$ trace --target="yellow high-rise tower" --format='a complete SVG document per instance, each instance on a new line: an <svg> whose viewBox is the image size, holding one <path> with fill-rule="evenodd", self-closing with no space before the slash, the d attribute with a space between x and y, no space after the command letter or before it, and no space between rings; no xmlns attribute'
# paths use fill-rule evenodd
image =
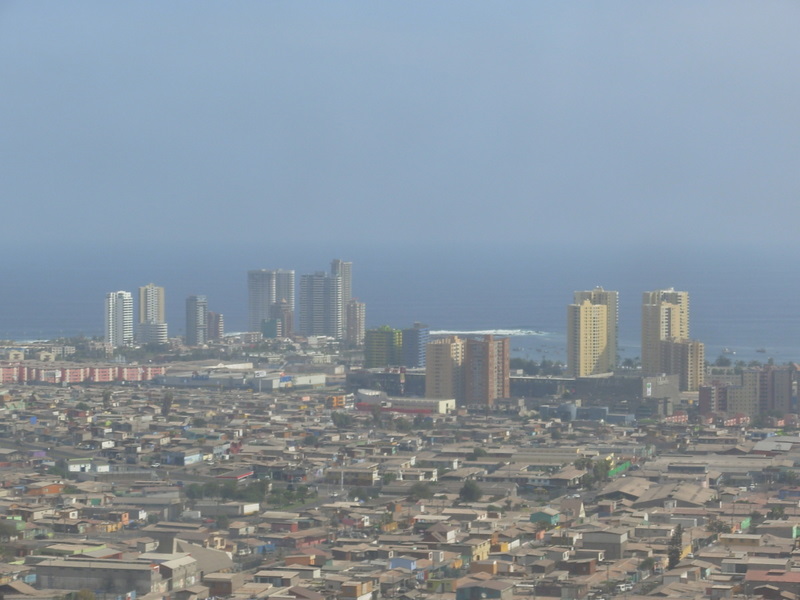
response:
<svg viewBox="0 0 800 600"><path fill-rule="evenodd" d="M575 377L583 377L611 372L616 364L617 352L618 292L605 290L600 287L590 291L579 291L574 293L574 303L567 307L567 370L569 375Z"/></svg>
<svg viewBox="0 0 800 600"><path fill-rule="evenodd" d="M690 339L689 332L689 292L677 291L671 288L666 290L658 290L644 293L642 305L642 345L641 354L642 370L645 375L656 375L664 372L664 361L662 357L664 341L675 342L682 342Z"/></svg>

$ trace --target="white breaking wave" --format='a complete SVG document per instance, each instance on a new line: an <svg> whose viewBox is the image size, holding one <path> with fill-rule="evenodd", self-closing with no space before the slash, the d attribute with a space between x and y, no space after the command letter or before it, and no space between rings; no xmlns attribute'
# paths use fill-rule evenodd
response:
<svg viewBox="0 0 800 600"><path fill-rule="evenodd" d="M489 330L442 330L430 331L430 335L461 335L465 336L474 335L493 335L514 337L517 336L542 336L547 335L546 332L537 331L528 329L491 329Z"/></svg>

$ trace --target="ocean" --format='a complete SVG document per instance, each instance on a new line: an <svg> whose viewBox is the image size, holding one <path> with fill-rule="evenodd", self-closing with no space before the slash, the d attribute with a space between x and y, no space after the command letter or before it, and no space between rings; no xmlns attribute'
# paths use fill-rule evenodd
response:
<svg viewBox="0 0 800 600"><path fill-rule="evenodd" d="M512 335L512 354L523 358L565 360L566 305L572 301L572 291L600 286L620 292L619 346L622 358L639 356L640 295L647 290L670 288L689 291L691 336L706 343L706 358L711 361L728 349L733 360L786 362L800 360L800 318L797 307L798 287L784 261L788 252L767 249L670 247L669 241L647 247L551 245L504 241L500 233L496 244L484 240L459 244L416 243L387 245L340 243L271 244L266 242L236 243L90 246L78 244L57 246L45 244L22 251L6 248L6 259L0 266L0 338L18 340L45 339L62 336L102 336L104 294L117 290L135 291L151 281L166 288L168 321L171 336L184 331L184 301L189 294L206 294L210 310L223 313L227 332L245 330L247 308L246 271L259 268L295 269L298 275L327 269L333 257L353 261L353 294L367 304L367 327L387 324L401 329L421 320L437 331L475 332L501 330Z"/></svg>

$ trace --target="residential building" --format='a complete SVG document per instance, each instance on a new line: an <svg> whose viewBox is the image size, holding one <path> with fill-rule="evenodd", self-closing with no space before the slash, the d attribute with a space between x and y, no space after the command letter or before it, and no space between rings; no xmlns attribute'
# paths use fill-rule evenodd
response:
<svg viewBox="0 0 800 600"><path fill-rule="evenodd" d="M105 337L106 343L113 347L127 346L132 344L134 340L133 331L133 302L132 293L125 291L119 291L106 294L105 307Z"/></svg>
<svg viewBox="0 0 800 600"><path fill-rule="evenodd" d="M194 295L187 298L186 303L186 323L185 342L187 346L201 346L207 343L208 339L208 315L207 300L205 296L199 295Z"/></svg>
<svg viewBox="0 0 800 600"><path fill-rule="evenodd" d="M345 309L346 316L345 339L349 344L358 346L364 343L365 337L365 322L366 304L352 297L347 303Z"/></svg>
<svg viewBox="0 0 800 600"><path fill-rule="evenodd" d="M645 375L656 375L662 372L662 341L681 341L689 339L689 292L677 291L671 288L664 290L658 290L644 293L642 305L642 347L641 352L642 370Z"/></svg>
<svg viewBox="0 0 800 600"><path fill-rule="evenodd" d="M481 339L467 338L466 343L465 356L463 366L464 380L464 403L468 405L478 404L492 406L497 399L510 397L510 338L498 338L492 335L486 335Z"/></svg>
<svg viewBox="0 0 800 600"><path fill-rule="evenodd" d="M660 350L661 358L661 372L667 374L674 374L679 376L680 391L697 391L704 382L705 370L705 359L704 344L697 340L686 340L668 340L662 341Z"/></svg>
<svg viewBox="0 0 800 600"><path fill-rule="evenodd" d="M567 307L567 373L573 377L584 377L612 372L616 364L617 350L618 293L598 287L590 291L575 291L574 296L574 303Z"/></svg>
<svg viewBox="0 0 800 600"><path fill-rule="evenodd" d="M288 300L282 299L271 305L269 311L270 321L275 323L275 337L290 337L293 332L294 312ZM264 333L263 326L261 332Z"/></svg>
<svg viewBox="0 0 800 600"><path fill-rule="evenodd" d="M343 332L347 331L347 312L346 308L352 297L352 262L344 261L337 259L331 260L330 274L334 277L339 277L341 280L341 301L343 309L342 322Z"/></svg>
<svg viewBox="0 0 800 600"><path fill-rule="evenodd" d="M300 283L299 304L299 329L301 334L307 336L327 336L337 339L342 339L343 332L342 277L329 275L324 272L317 272L313 274L302 275Z"/></svg>
<svg viewBox="0 0 800 600"><path fill-rule="evenodd" d="M486 335L479 339L472 338L464 339L454 336L436 339L427 344L425 394L426 398L455 399L459 405L492 405L498 398L506 398L510 396L510 338L497 338L491 335Z"/></svg>
<svg viewBox="0 0 800 600"><path fill-rule="evenodd" d="M464 383L463 366L466 349L465 340L455 336L447 337L433 340L427 346L425 393L426 398L445 399L456 399L459 403L463 402L464 394Z"/></svg>
<svg viewBox="0 0 800 600"><path fill-rule="evenodd" d="M385 325L375 329L368 329L365 335L364 364L365 368L376 368L392 366L396 366L400 364L402 360L402 348L403 332Z"/></svg>
<svg viewBox="0 0 800 600"><path fill-rule="evenodd" d="M223 339L224 335L224 316L219 313L209 311L207 312L208 328L208 341L217 341Z"/></svg>
<svg viewBox="0 0 800 600"><path fill-rule="evenodd" d="M287 302L293 315L295 308L295 270L273 270L261 269L248 271L248 326L250 331L257 332L261 331L262 322L270 319L270 306L283 301Z"/></svg>
<svg viewBox="0 0 800 600"><path fill-rule="evenodd" d="M165 344L168 340L168 328L165 319L165 295L163 287L150 283L139 288L139 309L138 332L138 341L143 344Z"/></svg>
<svg viewBox="0 0 800 600"><path fill-rule="evenodd" d="M427 346L430 340L430 330L428 326L419 322L415 322L413 326L402 331L402 364L407 367L412 368L424 368L426 365L426 352Z"/></svg>

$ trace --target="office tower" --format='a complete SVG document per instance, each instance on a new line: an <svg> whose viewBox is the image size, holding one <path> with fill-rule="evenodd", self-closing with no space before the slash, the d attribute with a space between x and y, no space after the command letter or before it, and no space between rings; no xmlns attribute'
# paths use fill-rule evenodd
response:
<svg viewBox="0 0 800 600"><path fill-rule="evenodd" d="M210 311L207 312L208 334L208 341L217 341L224 338L224 318L222 314Z"/></svg>
<svg viewBox="0 0 800 600"><path fill-rule="evenodd" d="M616 364L617 344L618 292L606 291L599 287L589 291L574 291L574 303L567 306L567 373L572 377L583 377L611 372Z"/></svg>
<svg viewBox="0 0 800 600"><path fill-rule="evenodd" d="M263 269L248 271L248 326L250 331L255 332L261 331L262 322L270 319L270 306L282 301L287 301L292 312L295 310L295 272L291 270L270 270Z"/></svg>
<svg viewBox="0 0 800 600"><path fill-rule="evenodd" d="M119 291L106 294L105 307L105 339L108 344L113 347L127 346L132 344L134 340L133 331L133 298L131 293L126 291Z"/></svg>
<svg viewBox="0 0 800 600"><path fill-rule="evenodd" d="M139 306L138 339L141 344L166 344L168 340L168 329L165 320L165 296L163 287L150 283L139 288Z"/></svg>
<svg viewBox="0 0 800 600"><path fill-rule="evenodd" d="M430 339L430 330L428 326L419 322L415 322L411 328L404 329L402 333L403 357L402 365L412 368L421 368L426 366L426 349Z"/></svg>
<svg viewBox="0 0 800 600"><path fill-rule="evenodd" d="M343 335L343 306L341 300L341 278L337 276L331 276L323 272L301 276L299 299L299 325L300 333L305 336L326 336L341 339Z"/></svg>
<svg viewBox="0 0 800 600"><path fill-rule="evenodd" d="M402 331L388 326L381 327L367 330L365 334L365 345L364 352L366 368L377 368L400 365L402 353Z"/></svg>
<svg viewBox="0 0 800 600"><path fill-rule="evenodd" d="M188 346L201 346L206 344L208 340L208 317L207 300L205 296L199 295L195 295L187 298L186 303L186 323L185 344Z"/></svg>
<svg viewBox="0 0 800 600"><path fill-rule="evenodd" d="M365 337L365 319L366 305L353 297L346 305L345 310L346 315L345 340L351 345L358 346L364 343Z"/></svg>
<svg viewBox="0 0 800 600"><path fill-rule="evenodd" d="M463 367L466 345L464 340L456 336L450 336L445 338L435 339L428 344L426 353L427 357L426 363L425 397L436 399L455 399L459 403L463 403L464 395L464 380Z"/></svg>
<svg viewBox="0 0 800 600"><path fill-rule="evenodd" d="M578 291L574 292L573 303L579 305L586 299L593 305L598 305L606 307L607 316L606 321L607 325L606 334L607 354L610 360L611 370L616 366L618 357L618 323L619 317L618 308L619 304L617 291L608 291L599 286L592 290L586 291Z"/></svg>
<svg viewBox="0 0 800 600"><path fill-rule="evenodd" d="M654 375L664 372L662 366L662 341L683 341L689 339L689 293L671 289L644 292L642 306L642 345L641 352L642 370L645 375Z"/></svg>
<svg viewBox="0 0 800 600"><path fill-rule="evenodd" d="M481 405L492 406L497 399L510 397L510 338L498 338L491 335L486 335L481 339L467 338L463 365L464 381L464 405Z"/></svg>

